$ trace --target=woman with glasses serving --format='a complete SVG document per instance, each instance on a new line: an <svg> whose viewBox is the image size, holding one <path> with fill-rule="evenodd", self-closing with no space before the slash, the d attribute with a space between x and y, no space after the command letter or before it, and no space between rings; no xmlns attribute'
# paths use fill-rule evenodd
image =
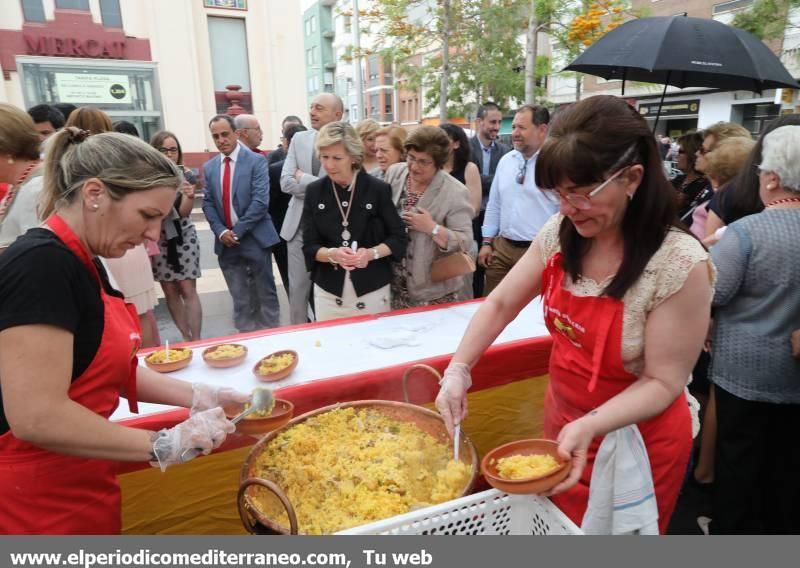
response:
<svg viewBox="0 0 800 568"><path fill-rule="evenodd" d="M191 218L191 213L194 203L196 178L192 172L184 168L182 148L176 136L170 131L160 131L151 137L150 144L175 164L183 173L184 179L170 214L164 219L158 245L160 253L151 258L153 276L160 284L164 293L168 309L184 340L192 342L201 338L202 308L195 282L201 277L200 258L200 246L196 228Z"/></svg>
<svg viewBox="0 0 800 568"><path fill-rule="evenodd" d="M393 165L387 169L384 180L392 186L393 199L407 228L409 239L405 257L400 263L395 263L392 285L392 309L448 303L457 300L465 281L463 275L436 282L432 278L432 266L435 260L462 250L468 252L472 241L472 219L474 212L469 200L469 193L466 187L443 170L450 153L450 139L440 127L422 126L413 131L405 141L406 162Z"/></svg>
<svg viewBox="0 0 800 568"><path fill-rule="evenodd" d="M554 340L549 367L550 380L544 404L544 435L559 442L559 453L573 463L568 477L548 494L571 519L579 525L586 511L595 456L605 435L634 424L645 447L654 483L660 532L666 530L682 484L692 445L691 417L684 390L708 329L714 273L708 254L699 241L676 223L674 190L665 176L658 149L647 124L623 99L599 95L572 105L558 116L540 152L535 171L537 187L554 189L560 199L560 214L547 221L530 248L476 313L446 372L436 404L449 428L461 423L467 411L466 393L471 384L470 370L508 323L536 296L542 295L545 322Z"/></svg>

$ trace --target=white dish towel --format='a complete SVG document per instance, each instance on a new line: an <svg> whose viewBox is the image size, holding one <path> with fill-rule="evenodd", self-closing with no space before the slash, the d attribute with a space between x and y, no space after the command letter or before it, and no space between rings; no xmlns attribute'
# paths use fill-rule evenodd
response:
<svg viewBox="0 0 800 568"><path fill-rule="evenodd" d="M658 534L658 512L651 469L646 448L637 425L631 425L607 434L600 445L595 461L590 484L588 505L581 527L586 535Z"/></svg>

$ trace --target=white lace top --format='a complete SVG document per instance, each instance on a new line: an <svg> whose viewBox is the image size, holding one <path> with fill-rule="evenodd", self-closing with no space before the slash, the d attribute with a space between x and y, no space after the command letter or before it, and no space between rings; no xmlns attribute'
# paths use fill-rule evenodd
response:
<svg viewBox="0 0 800 568"><path fill-rule="evenodd" d="M714 276L713 266L709 259L709 254L695 238L678 230L672 230L668 234L658 251L653 255L640 278L626 293L623 299L624 309L621 355L626 371L638 376L644 368L644 340L646 320L650 312L672 295L681 289L691 269L699 262L708 261L713 280ZM552 217L543 227L537 235L542 260L546 264L550 257L560 250L558 231L563 216L559 214ZM582 278L575 283L566 275L565 285L567 290L577 296L600 296L614 275L599 283L589 278Z"/></svg>

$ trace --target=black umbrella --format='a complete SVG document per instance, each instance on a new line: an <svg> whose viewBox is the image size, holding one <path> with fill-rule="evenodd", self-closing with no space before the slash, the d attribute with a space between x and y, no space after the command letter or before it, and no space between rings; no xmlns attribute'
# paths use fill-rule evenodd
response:
<svg viewBox="0 0 800 568"><path fill-rule="evenodd" d="M759 92L771 88L800 88L800 84L792 77L774 53L760 40L748 32L714 20L680 16L666 16L634 19L607 33L570 64L566 69L610 79L620 79L624 82L628 80L664 84L663 102L667 84L677 87L712 87L724 90L749 90Z"/></svg>

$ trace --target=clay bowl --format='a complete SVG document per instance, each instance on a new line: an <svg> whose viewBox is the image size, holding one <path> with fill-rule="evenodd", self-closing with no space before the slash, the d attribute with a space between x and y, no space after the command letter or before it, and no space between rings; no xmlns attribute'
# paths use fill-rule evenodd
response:
<svg viewBox="0 0 800 568"><path fill-rule="evenodd" d="M569 462L560 457L557 451L558 445L555 441L543 439L526 439L508 443L493 449L484 456L481 463L481 471L488 483L496 489L512 494L540 494L550 490L566 478L570 470ZM559 468L545 475L516 480L501 477L497 470L497 463L499 459L516 455L533 455L542 454L550 455L560 463Z"/></svg>
<svg viewBox="0 0 800 568"><path fill-rule="evenodd" d="M155 351L144 358L145 364L151 369L161 373L167 373L176 371L184 368L188 366L192 359L193 351L188 348L178 348L172 347L169 352L180 351L184 353L188 352L189 355L177 360L171 360L168 362L157 363L150 360L151 357L157 353L164 351L163 349Z"/></svg>
<svg viewBox="0 0 800 568"><path fill-rule="evenodd" d="M257 436L271 431L280 428L289 422L293 416L294 409L294 405L289 401L281 399L275 399L274 407L272 411L269 415L264 417L251 415L239 421L236 427L236 432L242 434ZM230 405L225 408L226 414L229 419L244 410L244 404Z"/></svg>
<svg viewBox="0 0 800 568"><path fill-rule="evenodd" d="M232 343L230 344L220 344L206 348L202 353L203 361L209 366L213 368L229 368L240 364L246 359L248 352L247 347L240 344ZM240 355L235 357L230 357L219 359L210 358L209 355L224 345L229 345L243 348L244 352Z"/></svg>
<svg viewBox="0 0 800 568"><path fill-rule="evenodd" d="M267 382L273 382L281 380L289 376L294 371L297 366L299 361L299 357L296 351L290 350L279 350L259 360L253 368L253 373L260 381ZM293 358L293 362L288 367L272 373L263 374L259 372L259 367L263 361L274 356L282 355L284 354L291 354Z"/></svg>

